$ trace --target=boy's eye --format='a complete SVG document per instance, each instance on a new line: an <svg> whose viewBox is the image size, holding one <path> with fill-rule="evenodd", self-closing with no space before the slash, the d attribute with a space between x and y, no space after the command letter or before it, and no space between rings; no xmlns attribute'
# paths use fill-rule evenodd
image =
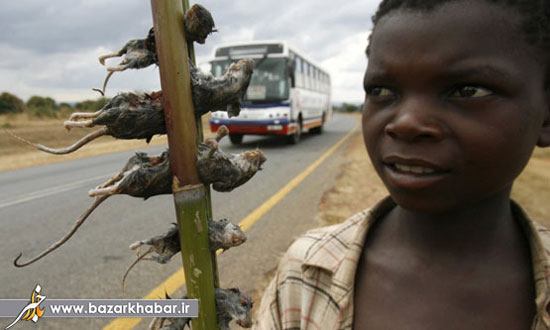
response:
<svg viewBox="0 0 550 330"><path fill-rule="evenodd" d="M459 88L458 88L451 93L451 97L470 98L477 98L491 95L494 93L488 89L482 87L474 86L464 86Z"/></svg>
<svg viewBox="0 0 550 330"><path fill-rule="evenodd" d="M392 96L395 94L394 93L391 89L383 87L368 87L370 88L366 88L366 93L368 97L385 97Z"/></svg>

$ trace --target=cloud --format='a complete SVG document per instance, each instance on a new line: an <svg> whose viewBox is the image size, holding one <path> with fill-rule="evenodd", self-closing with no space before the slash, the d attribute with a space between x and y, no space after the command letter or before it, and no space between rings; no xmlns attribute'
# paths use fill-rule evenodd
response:
<svg viewBox="0 0 550 330"><path fill-rule="evenodd" d="M8 91L26 99L32 95L52 96L58 101L77 101L98 96L91 88L102 86L106 71L97 61L97 56L120 49L128 40L145 37L152 23L149 1L123 0L112 1L102 0L57 0L41 1L19 0L15 1L3 1L0 7L0 29L4 32L0 44L3 54L0 58L0 91ZM364 52L366 44L365 34L371 27L370 19L380 0L350 0L340 4L326 0L277 1L245 0L224 1L214 0L205 0L200 3L211 11L219 31L208 38L206 45L196 45L195 49L198 61L203 62L211 58L213 47L218 44L239 41L270 39L286 40L317 62L322 64L332 74L333 88L334 101L361 102L363 97L361 79L366 63ZM112 76L107 91L111 96L120 91L160 89L158 70L152 67L141 71L129 70ZM118 63L116 58L109 63Z"/></svg>

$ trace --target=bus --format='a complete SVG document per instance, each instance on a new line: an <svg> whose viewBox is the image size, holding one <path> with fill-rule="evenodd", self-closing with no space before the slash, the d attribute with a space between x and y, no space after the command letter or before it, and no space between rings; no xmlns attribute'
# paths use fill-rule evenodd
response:
<svg viewBox="0 0 550 330"><path fill-rule="evenodd" d="M215 133L221 125L228 126L231 144L241 144L244 135L284 135L290 144L298 143L303 132L322 133L323 126L332 117L331 94L331 82L330 75L317 64L307 57L290 46L284 41L253 41L255 42L238 43L223 45L214 49L214 58L210 61L212 74L216 77L222 76L230 64L244 58L250 58L254 60L254 71L247 92L243 98L239 116L229 118L226 112L218 111L212 113L209 120L211 131Z"/></svg>

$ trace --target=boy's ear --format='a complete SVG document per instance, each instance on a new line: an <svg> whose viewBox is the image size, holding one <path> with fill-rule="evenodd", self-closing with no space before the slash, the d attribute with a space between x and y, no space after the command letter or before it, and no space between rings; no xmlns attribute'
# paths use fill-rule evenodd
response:
<svg viewBox="0 0 550 330"><path fill-rule="evenodd" d="M550 145L550 88L547 88L546 95L546 104L545 115L543 125L540 132L539 137L537 141L537 146L542 147L549 147Z"/></svg>

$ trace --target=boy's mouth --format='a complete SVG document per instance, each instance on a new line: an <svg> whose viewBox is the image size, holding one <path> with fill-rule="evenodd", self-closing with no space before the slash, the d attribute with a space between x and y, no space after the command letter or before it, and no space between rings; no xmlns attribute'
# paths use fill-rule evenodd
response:
<svg viewBox="0 0 550 330"><path fill-rule="evenodd" d="M394 168L402 172L418 174L431 174L436 172L437 171L433 168L426 167L422 166L411 166L403 164L395 163L390 165L394 167Z"/></svg>
<svg viewBox="0 0 550 330"><path fill-rule="evenodd" d="M382 161L384 164L402 172L412 173L417 174L427 174L449 172L446 170L444 170L443 166L437 165L436 163L419 158L397 156L395 155L383 157Z"/></svg>
<svg viewBox="0 0 550 330"><path fill-rule="evenodd" d="M392 156L383 159L386 175L391 184L400 187L412 189L418 189L427 187L436 183L442 179L449 171L442 168L442 167L425 160L409 158L404 158Z"/></svg>

